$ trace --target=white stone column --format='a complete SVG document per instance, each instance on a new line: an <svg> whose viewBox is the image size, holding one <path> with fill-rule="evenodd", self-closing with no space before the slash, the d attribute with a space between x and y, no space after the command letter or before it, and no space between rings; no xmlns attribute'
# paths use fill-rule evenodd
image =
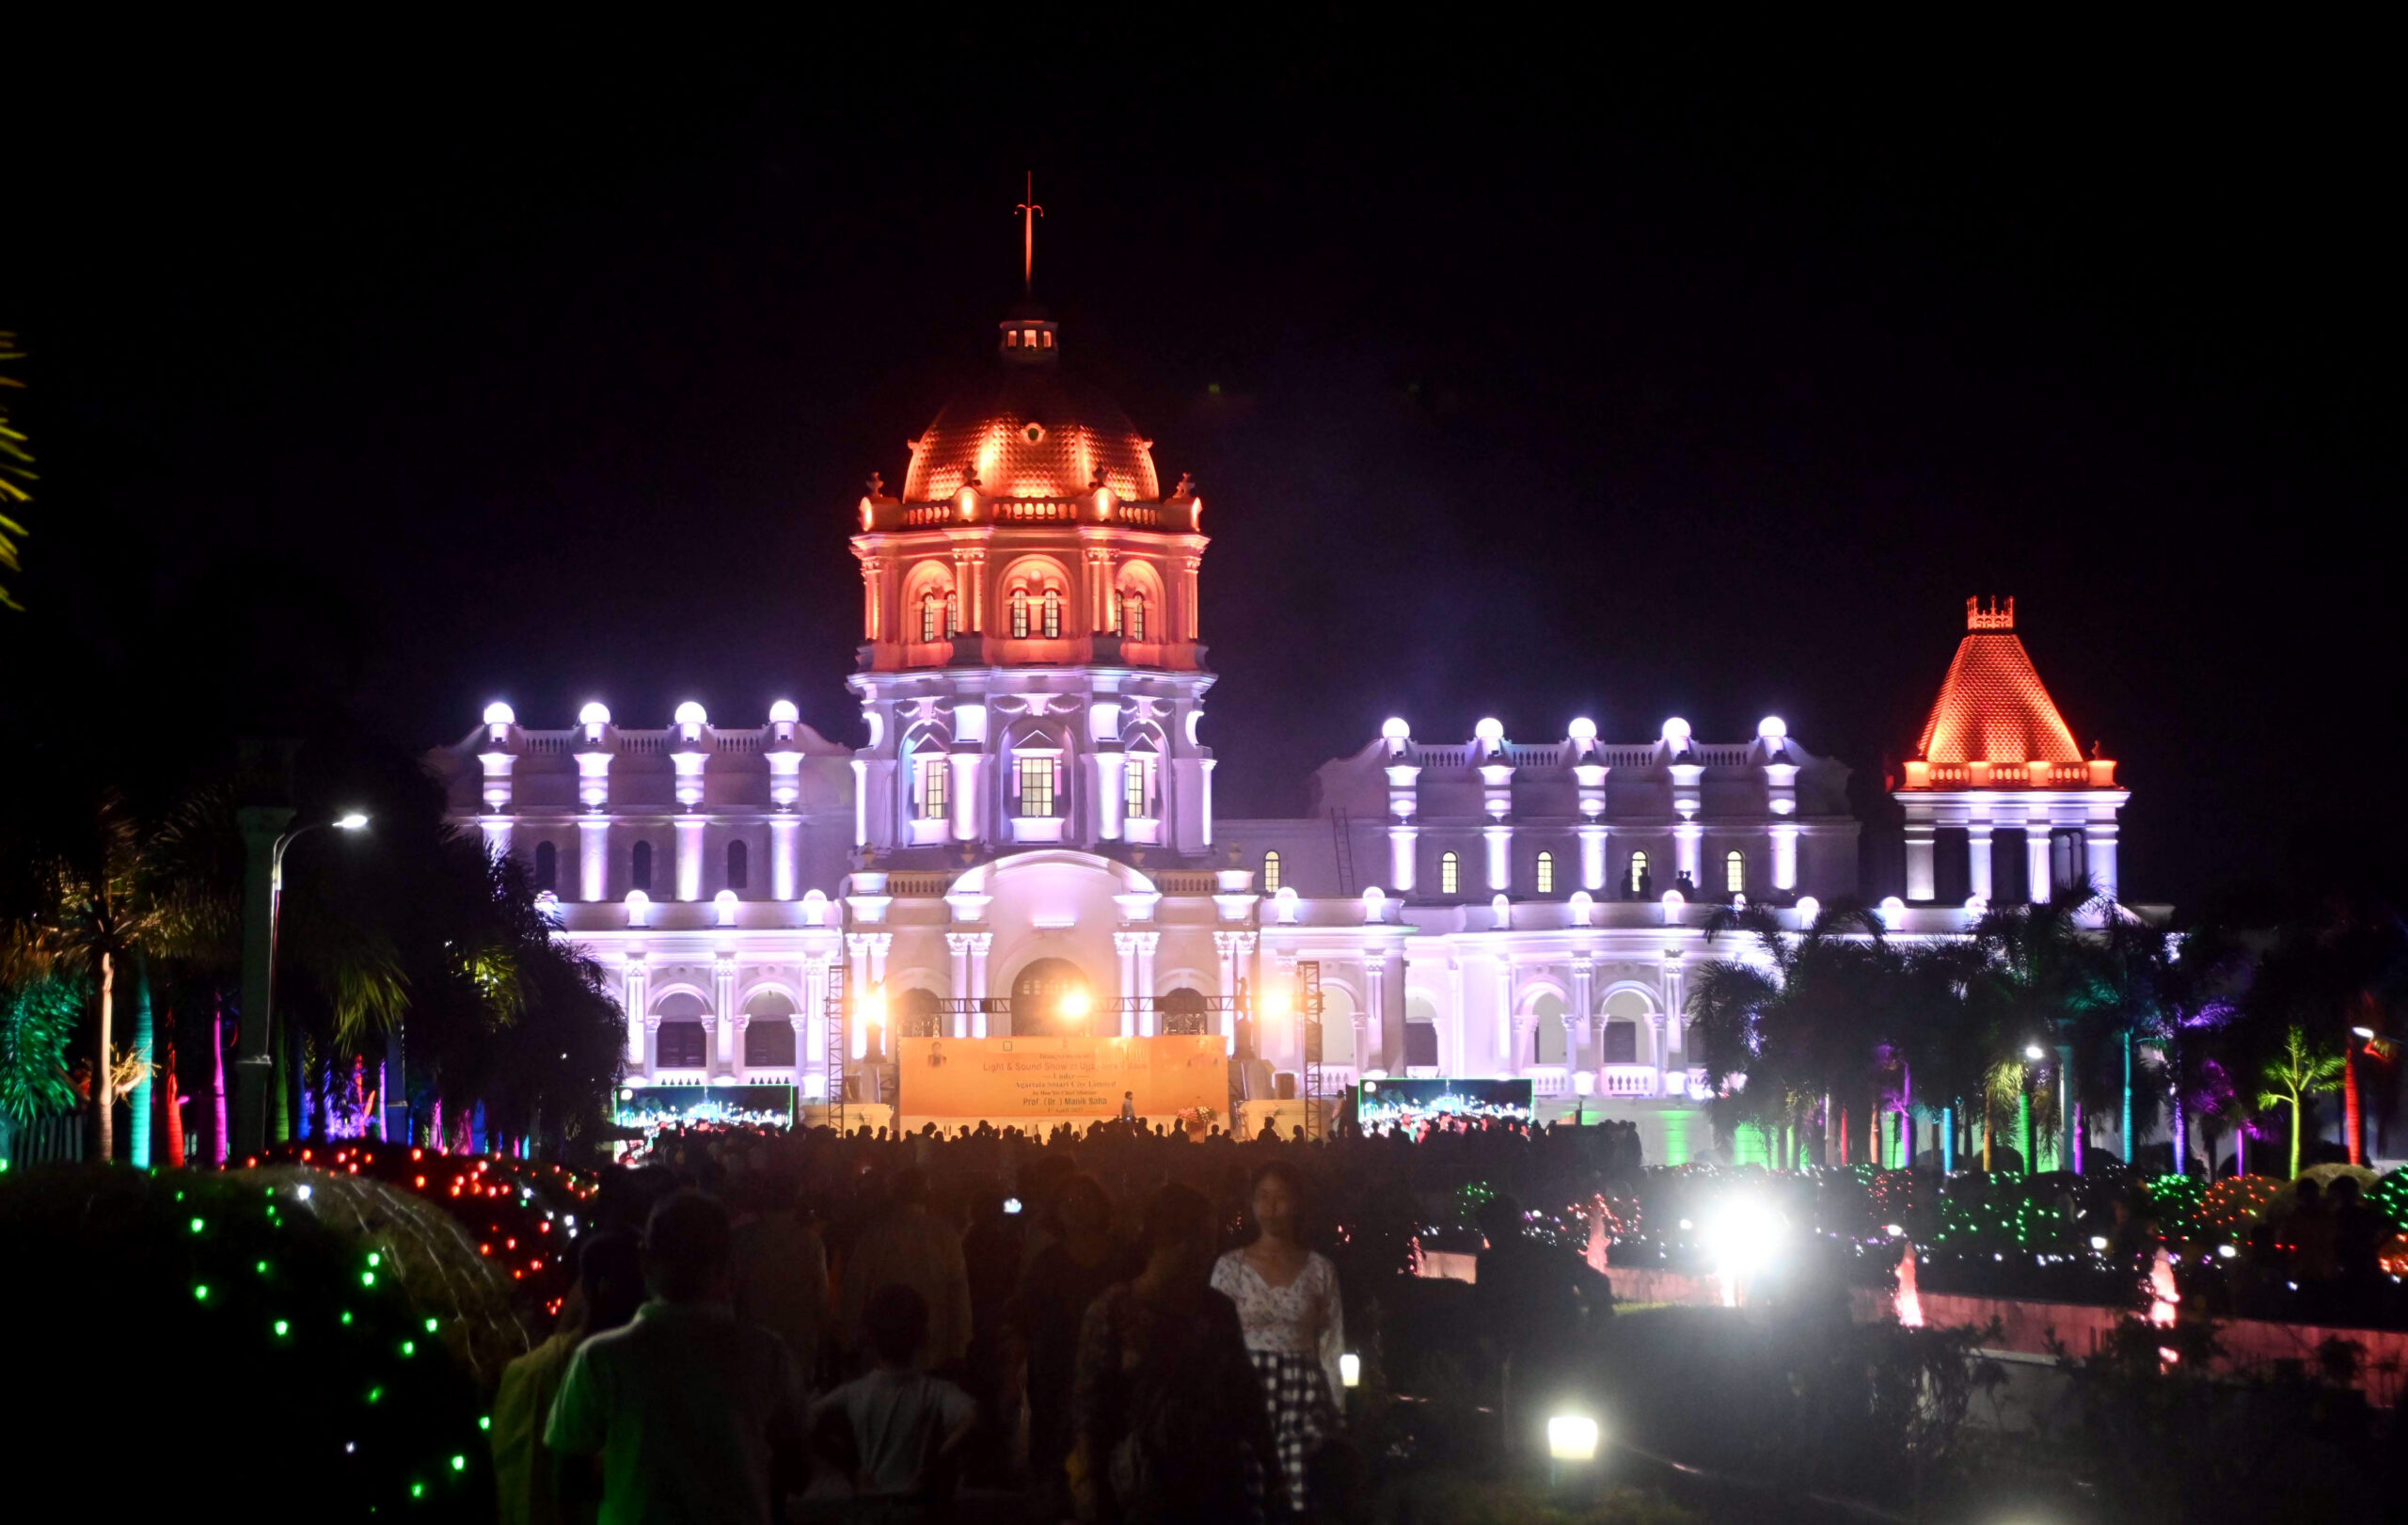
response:
<svg viewBox="0 0 2408 1525"><path fill-rule="evenodd" d="M821 1072L825 1076L828 1040L827 1008L833 955L826 953L812 953L805 960L805 1007L803 1030L809 1046L799 1050L798 1060L805 1069Z"/></svg>
<svg viewBox="0 0 2408 1525"><path fill-rule="evenodd" d="M790 901L798 898L800 822L796 817L782 814L772 817L770 823L772 898L779 901Z"/></svg>
<svg viewBox="0 0 2408 1525"><path fill-rule="evenodd" d="M1396 822L1388 827L1390 860L1389 882L1401 894L1410 894L1415 885L1418 852L1418 827Z"/></svg>
<svg viewBox="0 0 2408 1525"><path fill-rule="evenodd" d="M1773 884L1779 891L1793 891L1798 885L1798 847L1799 828L1794 824L1776 823L1769 829Z"/></svg>
<svg viewBox="0 0 2408 1525"><path fill-rule="evenodd" d="M1665 1070L1672 1069L1669 1056L1677 1051L1682 1069L1686 1070L1687 1057L1686 1036L1687 1021L1685 1010L1686 995L1685 965L1677 949L1666 948L1660 979L1665 1006L1667 1040L1663 1051Z"/></svg>
<svg viewBox="0 0 2408 1525"><path fill-rule="evenodd" d="M992 933L979 932L971 934L971 961L970 965L971 995L979 1005L973 1012L971 1037L983 1039L990 1035L988 1016L983 1005L989 996L988 975L988 961L992 941Z"/></svg>
<svg viewBox="0 0 2408 1525"><path fill-rule="evenodd" d="M596 902L608 898L609 859L609 820L601 816L586 816L578 821L579 864L578 898L588 902Z"/></svg>
<svg viewBox="0 0 2408 1525"><path fill-rule="evenodd" d="M1571 963L1572 1004L1573 1008L1571 1025L1567 1035L1570 1050L1566 1059L1574 1070L1594 1068L1593 1028L1594 1013L1593 990L1594 963L1591 958L1577 957Z"/></svg>
<svg viewBox="0 0 2408 1525"><path fill-rule="evenodd" d="M2117 903L2119 895L2118 850L2118 823L2112 818L2103 820L2094 818L2084 826L2084 842L2087 870L2095 887L2111 904Z"/></svg>
<svg viewBox="0 0 2408 1525"><path fill-rule="evenodd" d="M1582 888L1593 893L1602 891L1607 883L1608 856L1608 830L1604 824L1586 823L1577 828L1581 856L1580 882Z"/></svg>
<svg viewBox="0 0 2408 1525"><path fill-rule="evenodd" d="M1513 965L1509 957L1500 951L1494 956L1494 991L1496 1006L1493 1042L1509 1072L1519 1072L1513 1069L1517 1047L1514 1030L1513 992L1514 984Z"/></svg>
<svg viewBox="0 0 2408 1525"><path fill-rule="evenodd" d="M969 980L970 933L947 932L946 939L950 959L950 991L955 1002L964 1002L968 999ZM968 1037L969 1014L966 1008L957 1008L951 1036L958 1039Z"/></svg>
<svg viewBox="0 0 2408 1525"><path fill-rule="evenodd" d="M1702 825L1694 820L1682 820L1673 826L1676 877L1686 877L1693 887L1693 893L1703 895L1708 890L1701 873Z"/></svg>
<svg viewBox="0 0 2408 1525"><path fill-rule="evenodd" d="M791 1082L795 1088L798 1105L808 1093L807 1075L813 1057L807 1042L810 1021L804 1014L799 1012L788 1018L794 1036L795 1063L792 1068Z"/></svg>
<svg viewBox="0 0 2408 1525"><path fill-rule="evenodd" d="M2026 822L2026 898L2031 904L2041 904L2048 900L2052 891L2051 834L2048 823L2043 818Z"/></svg>
<svg viewBox="0 0 2408 1525"><path fill-rule="evenodd" d="M1119 1014L1118 1036L1135 1037L1135 1013L1132 1005L1135 995L1137 934L1127 931L1114 932L1113 940L1117 961L1117 1006Z"/></svg>
<svg viewBox="0 0 2408 1525"><path fill-rule="evenodd" d="M1443 1074L1450 1077L1465 1073L1467 1044L1466 977L1460 956L1448 960L1447 970L1450 1007L1442 1016L1440 1034L1440 1062Z"/></svg>
<svg viewBox="0 0 2408 1525"><path fill-rule="evenodd" d="M1157 1035L1156 1012L1152 1004L1156 996L1155 960L1161 936L1160 932L1147 931L1134 934L1136 941L1136 995L1141 1004L1136 1012L1140 1036L1149 1037Z"/></svg>
<svg viewBox="0 0 2408 1525"><path fill-rule="evenodd" d="M676 863L676 896L680 901L694 901L702 898L705 820L692 817L679 817L674 822Z"/></svg>
<svg viewBox="0 0 2408 1525"><path fill-rule="evenodd" d="M1909 818L1904 828L1905 838L1908 901L1928 902L1936 898L1935 823L1929 819L1917 820Z"/></svg>
<svg viewBox="0 0 2408 1525"><path fill-rule="evenodd" d="M867 1053L867 1023L860 1019L862 1005L874 984L870 973L870 935L848 933L845 940L849 960L848 994L850 1009L847 1013L849 1058L854 1061L865 1059Z"/></svg>
<svg viewBox="0 0 2408 1525"><path fill-rule="evenodd" d="M643 953L627 954L623 973L623 1008L626 1020L626 1070L630 1075L649 1073L649 1051L646 1044L648 1004L648 975Z"/></svg>
<svg viewBox="0 0 2408 1525"><path fill-rule="evenodd" d="M714 1040L721 1072L731 1076L742 1075L743 1056L737 1046L737 1025L735 1008L736 963L732 956L721 955L714 960L713 979L716 1037Z"/></svg>
<svg viewBox="0 0 2408 1525"><path fill-rule="evenodd" d="M1513 828L1505 823L1492 823L1483 828L1486 882L1491 891L1503 892L1510 890L1512 882L1511 860Z"/></svg>
<svg viewBox="0 0 2408 1525"><path fill-rule="evenodd" d="M1366 996L1365 1007L1371 1031L1385 1038L1385 1025L1380 1021L1385 1009L1385 954L1373 950L1362 960L1362 976ZM1402 1074L1402 1064L1390 1065L1383 1041L1376 1040L1366 1048L1359 1026L1355 1052L1358 1070L1375 1067L1386 1069L1392 1073Z"/></svg>
<svg viewBox="0 0 2408 1525"><path fill-rule="evenodd" d="M1988 819L1974 819L1968 824L1970 881L1971 894L1987 901L1993 897L1992 849L1992 824Z"/></svg>
<svg viewBox="0 0 2408 1525"><path fill-rule="evenodd" d="M1222 1007L1221 1027L1228 1052L1235 1053L1235 1003L1240 976L1240 951L1242 945L1252 941L1246 934L1216 930L1213 939L1219 961L1219 979ZM1252 992L1256 1025L1255 1038L1258 1057L1268 1058L1270 1054L1269 1035L1265 1032L1259 1015L1263 1008L1263 992L1258 988Z"/></svg>

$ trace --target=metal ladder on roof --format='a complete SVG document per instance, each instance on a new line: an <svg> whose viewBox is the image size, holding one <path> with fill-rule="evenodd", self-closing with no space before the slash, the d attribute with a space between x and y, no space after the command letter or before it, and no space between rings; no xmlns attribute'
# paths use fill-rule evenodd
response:
<svg viewBox="0 0 2408 1525"><path fill-rule="evenodd" d="M1333 807L1330 812L1334 839L1334 859L1338 872L1340 896L1352 897L1354 893L1354 875L1349 815L1343 807Z"/></svg>

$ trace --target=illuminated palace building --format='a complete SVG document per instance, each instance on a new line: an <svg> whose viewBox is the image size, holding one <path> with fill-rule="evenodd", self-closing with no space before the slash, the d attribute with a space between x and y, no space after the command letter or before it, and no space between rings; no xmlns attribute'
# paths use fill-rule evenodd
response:
<svg viewBox="0 0 2408 1525"><path fill-rule="evenodd" d="M1529 1076L1543 1105L1656 1120L1652 1157L1677 1155L1696 1087L1682 1019L1686 972L1741 945L1705 937L1717 908L1745 899L1796 925L1858 890L1859 826L1845 802L1846 767L1809 752L1773 717L1737 739L1703 739L1677 717L1619 742L1580 718L1546 740L1511 740L1489 720L1465 739L1423 739L1394 719L1365 748L1318 770L1315 814L1296 819L1217 819L1205 721L1204 506L1187 478L1164 491L1149 442L1113 404L1066 374L1057 326L1030 308L1002 323L992 378L949 403L913 444L899 496L873 476L850 537L863 582L860 745L828 740L780 702L759 724L681 705L668 726L627 727L594 702L568 728L531 729L498 702L467 739L435 754L455 809L556 896L558 923L623 982L629 1086L791 1082L804 1099L892 1097L889 1036L1218 1033L1248 1098L1290 1097L1308 1080L1295 993L1318 977L1325 1092L1370 1075ZM2115 765L2082 757L2013 631L2011 605L1976 607L1897 796L1907 812L1909 897L1882 908L1902 935L1960 933L1986 898L2033 897L2084 872L2112 892L2117 878ZM831 1023L845 998L886 1021Z"/></svg>

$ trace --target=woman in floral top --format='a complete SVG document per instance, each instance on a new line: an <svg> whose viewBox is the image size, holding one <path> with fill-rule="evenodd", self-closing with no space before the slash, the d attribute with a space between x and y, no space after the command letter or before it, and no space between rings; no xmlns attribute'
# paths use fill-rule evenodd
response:
<svg viewBox="0 0 2408 1525"><path fill-rule="evenodd" d="M1286 1503L1300 1517L1306 1508L1306 1465L1313 1449L1339 1431L1339 1357L1344 1345L1342 1304L1335 1268L1327 1258L1304 1248L1297 1239L1297 1216L1302 1196L1299 1179L1287 1166L1275 1162L1260 1168L1254 1178L1250 1208L1259 1231L1253 1243L1219 1257L1211 1283L1237 1306L1248 1353L1260 1382L1275 1439Z"/></svg>

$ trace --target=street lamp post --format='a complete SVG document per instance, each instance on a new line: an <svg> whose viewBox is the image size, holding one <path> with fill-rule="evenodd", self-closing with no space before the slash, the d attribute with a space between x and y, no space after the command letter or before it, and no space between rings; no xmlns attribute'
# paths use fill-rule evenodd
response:
<svg viewBox="0 0 2408 1525"><path fill-rule="evenodd" d="M2024 1172L2027 1176L2037 1173L2037 1167L2032 1101L2032 1088L2036 1077L2027 1073L2019 1093L2020 1145L2023 1155ZM2023 1055L2028 1064L2036 1065L2045 1057L2045 1052L2037 1042L2026 1045Z"/></svg>
<svg viewBox="0 0 2408 1525"><path fill-rule="evenodd" d="M2356 1167L2365 1164L2363 1116L2361 1095L2356 1066L2357 1052L2362 1044L2370 1044L2376 1035L2371 1027L2361 1025L2353 1027L2345 1040L2344 1059L2345 1131L2350 1163Z"/></svg>
<svg viewBox="0 0 2408 1525"><path fill-rule="evenodd" d="M325 826L351 833L366 828L370 818L356 811L285 831L293 812L285 807L249 807L238 813L247 855L243 994L245 1000L235 1069L238 1102L236 1152L253 1156L264 1147L272 1082L275 1078L276 1056L271 1044L274 966L280 910L282 866L287 851L301 835Z"/></svg>

